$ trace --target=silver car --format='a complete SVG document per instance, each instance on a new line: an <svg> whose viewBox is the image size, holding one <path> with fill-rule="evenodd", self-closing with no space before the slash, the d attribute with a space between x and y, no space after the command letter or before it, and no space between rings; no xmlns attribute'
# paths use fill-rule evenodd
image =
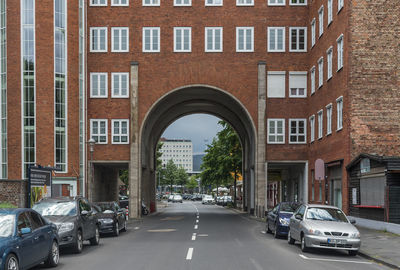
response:
<svg viewBox="0 0 400 270"><path fill-rule="evenodd" d="M361 246L360 233L354 225L355 221L350 222L344 213L338 208L333 206L309 204L302 204L294 213L290 220L288 238L288 243L293 244L297 241L301 242L301 248L304 253L311 248L322 248L348 250L350 256L356 256Z"/></svg>

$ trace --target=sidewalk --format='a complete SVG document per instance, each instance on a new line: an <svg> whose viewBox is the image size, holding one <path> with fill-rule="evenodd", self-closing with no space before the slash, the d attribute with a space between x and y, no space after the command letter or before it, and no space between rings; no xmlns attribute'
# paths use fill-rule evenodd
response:
<svg viewBox="0 0 400 270"><path fill-rule="evenodd" d="M394 234L387 232L374 230L358 226L357 225L361 235L361 248L359 252L360 256L366 257L366 258L374 260L381 263L394 269L400 269L400 235Z"/></svg>

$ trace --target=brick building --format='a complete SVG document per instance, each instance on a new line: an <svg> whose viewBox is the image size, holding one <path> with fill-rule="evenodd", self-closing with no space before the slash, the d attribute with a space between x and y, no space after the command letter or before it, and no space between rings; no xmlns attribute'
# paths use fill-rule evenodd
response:
<svg viewBox="0 0 400 270"><path fill-rule="evenodd" d="M131 216L139 215L139 200L154 201L155 181L154 150L163 130L175 119L191 113L211 113L226 120L237 130L244 149L244 208L262 217L266 209L280 200L295 200L335 204L348 212L349 202L347 164L362 152L390 156L396 155L400 142L399 41L399 6L393 1L301 0L63 0L19 1L1 0L1 85L1 159L3 179L23 179L28 164L54 165L62 168L55 178L57 183L71 192L87 194L91 199L111 199L116 195L118 169L130 169ZM316 159L323 159L326 170L326 179L314 180ZM91 153L86 142L92 137L97 143Z"/></svg>

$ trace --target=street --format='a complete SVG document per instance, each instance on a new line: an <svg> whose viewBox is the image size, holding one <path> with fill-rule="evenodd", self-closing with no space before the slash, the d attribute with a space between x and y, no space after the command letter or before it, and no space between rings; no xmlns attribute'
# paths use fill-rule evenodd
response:
<svg viewBox="0 0 400 270"><path fill-rule="evenodd" d="M236 269L240 270L247 269L322 269L326 270L335 269L389 269L358 256L351 257L345 252L322 250L314 250L309 253L302 253L298 243L293 246L288 244L286 239L274 239L272 235L266 234L264 223L260 223L232 210L213 205L203 205L198 202L188 202L171 204L159 214L146 217L141 221L129 222L128 231L116 238L111 236L102 238L99 246L91 246L86 244L82 254L72 254L66 251L62 252L59 266L55 269L83 269L92 270L110 269L114 270L125 269L163 269L167 270L188 269Z"/></svg>

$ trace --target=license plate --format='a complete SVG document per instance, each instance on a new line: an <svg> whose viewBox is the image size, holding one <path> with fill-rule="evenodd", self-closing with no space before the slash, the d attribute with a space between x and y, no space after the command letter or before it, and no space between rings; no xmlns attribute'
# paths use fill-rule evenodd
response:
<svg viewBox="0 0 400 270"><path fill-rule="evenodd" d="M346 240L342 239L327 239L327 242L333 244L346 244Z"/></svg>

